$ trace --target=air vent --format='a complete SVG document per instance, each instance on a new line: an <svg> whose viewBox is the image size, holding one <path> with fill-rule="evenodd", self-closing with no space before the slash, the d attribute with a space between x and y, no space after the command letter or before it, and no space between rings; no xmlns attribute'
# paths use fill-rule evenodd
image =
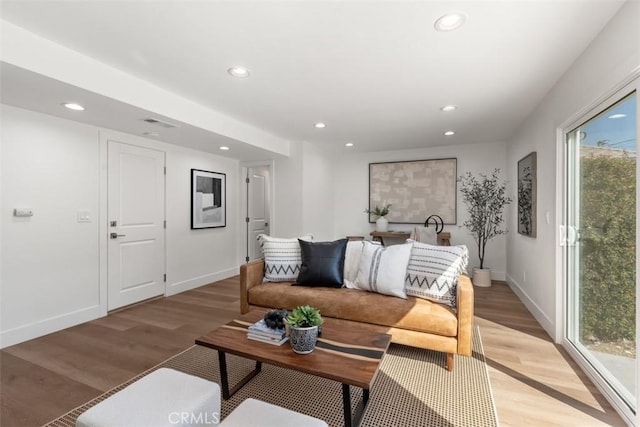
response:
<svg viewBox="0 0 640 427"><path fill-rule="evenodd" d="M148 123L159 126L165 128L176 128L181 126L178 126L178 125L164 121L158 119L152 118L146 118L142 120Z"/></svg>

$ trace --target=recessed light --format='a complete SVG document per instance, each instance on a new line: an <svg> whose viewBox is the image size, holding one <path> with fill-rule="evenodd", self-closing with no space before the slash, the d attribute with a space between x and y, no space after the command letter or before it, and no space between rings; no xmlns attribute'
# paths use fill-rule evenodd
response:
<svg viewBox="0 0 640 427"><path fill-rule="evenodd" d="M349 142L344 145L347 147L353 147L354 145L354 143L350 142Z"/></svg>
<svg viewBox="0 0 640 427"><path fill-rule="evenodd" d="M627 116L628 115L620 113L618 114L614 114L610 116L607 117L610 119L614 119L623 118Z"/></svg>
<svg viewBox="0 0 640 427"><path fill-rule="evenodd" d="M326 124L321 122L318 122L317 124L316 122L314 126L319 129L327 127L326 126Z"/></svg>
<svg viewBox="0 0 640 427"><path fill-rule="evenodd" d="M144 132L143 135L148 136L154 137L158 137L159 135L159 133L155 132L147 131L149 132Z"/></svg>
<svg viewBox="0 0 640 427"><path fill-rule="evenodd" d="M449 13L442 16L436 20L434 26L436 30L441 31L452 31L459 28L464 24L466 20L466 16L461 13Z"/></svg>
<svg viewBox="0 0 640 427"><path fill-rule="evenodd" d="M227 146L220 146L219 149L225 151L227 151L231 149Z"/></svg>
<svg viewBox="0 0 640 427"><path fill-rule="evenodd" d="M243 67L232 67L227 70L227 72L232 76L238 78L245 78L249 76L250 75L249 70Z"/></svg>
<svg viewBox="0 0 640 427"><path fill-rule="evenodd" d="M70 109L76 111L82 111L85 109L82 105L75 103L64 103L62 104L65 108Z"/></svg>
<svg viewBox="0 0 640 427"><path fill-rule="evenodd" d="M456 110L458 107L455 105L447 105L440 108L440 110L444 112L448 112Z"/></svg>
<svg viewBox="0 0 640 427"><path fill-rule="evenodd" d="M445 134L443 135L448 136L452 136L456 133L453 131L447 131L443 133Z"/></svg>

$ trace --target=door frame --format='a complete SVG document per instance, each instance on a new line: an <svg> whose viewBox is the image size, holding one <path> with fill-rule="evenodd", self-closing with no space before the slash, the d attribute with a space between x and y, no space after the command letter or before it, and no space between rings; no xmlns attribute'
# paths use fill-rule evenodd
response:
<svg viewBox="0 0 640 427"><path fill-rule="evenodd" d="M144 148L151 149L165 153L165 166L167 152L165 147L161 144L134 135L126 134L114 131L99 129L98 133L99 139L99 181L98 185L99 203L98 221L99 225L99 314L102 317L108 315L108 235L109 231L108 222L108 144L110 140L116 142ZM167 257L167 249L168 243L166 237L166 229L164 229L165 236L164 243L164 265L166 273ZM165 176L164 212L166 217L167 208L166 185L166 174ZM165 285L164 295L167 296L167 281Z"/></svg>
<svg viewBox="0 0 640 427"><path fill-rule="evenodd" d="M636 67L633 71L622 80L586 106L556 128L556 222L558 226L556 236L555 272L556 282L556 339L585 373L596 387L627 423L631 425L640 426L640 414L634 414L626 404L601 378L599 374L595 373L589 361L576 350L566 337L569 312L567 307L568 301L568 265L566 245L567 237L566 230L568 206L568 174L566 162L569 150L566 141L566 134L587 120L620 100L622 91L635 84L637 97L640 95L640 67ZM640 332L640 292L636 291L636 355L640 349L640 340L637 339ZM640 186L636 188L636 212L640 212ZM636 248L640 248L640 233L636 227ZM636 390L636 411L640 408L640 393ZM640 385L640 369L636 369L636 386ZM640 175L640 161L636 166L636 180ZM640 277L636 274L636 289L639 290ZM640 109L637 109L637 123L640 123ZM636 272L640 269L640 259L636 261Z"/></svg>
<svg viewBox="0 0 640 427"><path fill-rule="evenodd" d="M269 184L269 196L270 200L269 207L269 228L272 233L275 229L276 219L274 215L275 197L275 160L268 160L266 161L252 161L240 162L240 174L239 179L241 191L240 204L240 214L241 232L239 233L238 258L244 265L247 254L248 246L247 226L245 220L247 213L247 196L248 198L246 179L249 168L265 166L270 169Z"/></svg>

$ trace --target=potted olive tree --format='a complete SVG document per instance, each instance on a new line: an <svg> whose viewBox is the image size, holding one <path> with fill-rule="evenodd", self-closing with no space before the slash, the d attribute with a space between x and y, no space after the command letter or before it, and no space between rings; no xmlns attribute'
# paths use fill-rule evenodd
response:
<svg viewBox="0 0 640 427"><path fill-rule="evenodd" d="M473 268L473 284L482 287L491 287L491 272L489 268L484 268L485 250L489 240L507 232L502 226L504 222L503 215L504 207L512 201L510 197L506 196L506 184L499 181L500 169L495 169L491 176L480 174L478 179L469 172L460 177L460 190L464 203L468 206L469 219L462 224L469 229L476 243L480 262L479 268Z"/></svg>
<svg viewBox="0 0 640 427"><path fill-rule="evenodd" d="M290 341L293 351L300 354L310 354L314 349L317 341L318 333L318 328L322 325L323 320L318 309L306 305L297 307L287 316L286 321L289 327Z"/></svg>

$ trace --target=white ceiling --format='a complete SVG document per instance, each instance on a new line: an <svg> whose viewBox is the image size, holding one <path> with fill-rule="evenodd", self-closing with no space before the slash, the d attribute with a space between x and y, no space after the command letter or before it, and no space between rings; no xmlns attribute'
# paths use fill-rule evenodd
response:
<svg viewBox="0 0 640 427"><path fill-rule="evenodd" d="M441 145L506 141L621 6L623 0L473 1L137 1L2 1L2 19L195 102L288 141L307 141L343 151L345 142L353 141L355 150L387 150ZM2 70L3 102L60 116L61 91L74 88L5 64ZM135 107L96 95L90 119L78 119L102 126L138 134L145 130L128 124L150 114L146 111L136 111ZM241 160L269 154L243 151L242 144L201 129L191 129L193 147L215 152L220 144L236 144L228 154ZM468 23L455 32L435 32L433 22L447 11L465 12ZM225 70L238 64L252 70L248 79L232 79ZM445 114L438 109L445 104L457 104L460 110ZM319 131L312 124L323 121L328 127ZM455 130L455 137L442 136L445 130Z"/></svg>

